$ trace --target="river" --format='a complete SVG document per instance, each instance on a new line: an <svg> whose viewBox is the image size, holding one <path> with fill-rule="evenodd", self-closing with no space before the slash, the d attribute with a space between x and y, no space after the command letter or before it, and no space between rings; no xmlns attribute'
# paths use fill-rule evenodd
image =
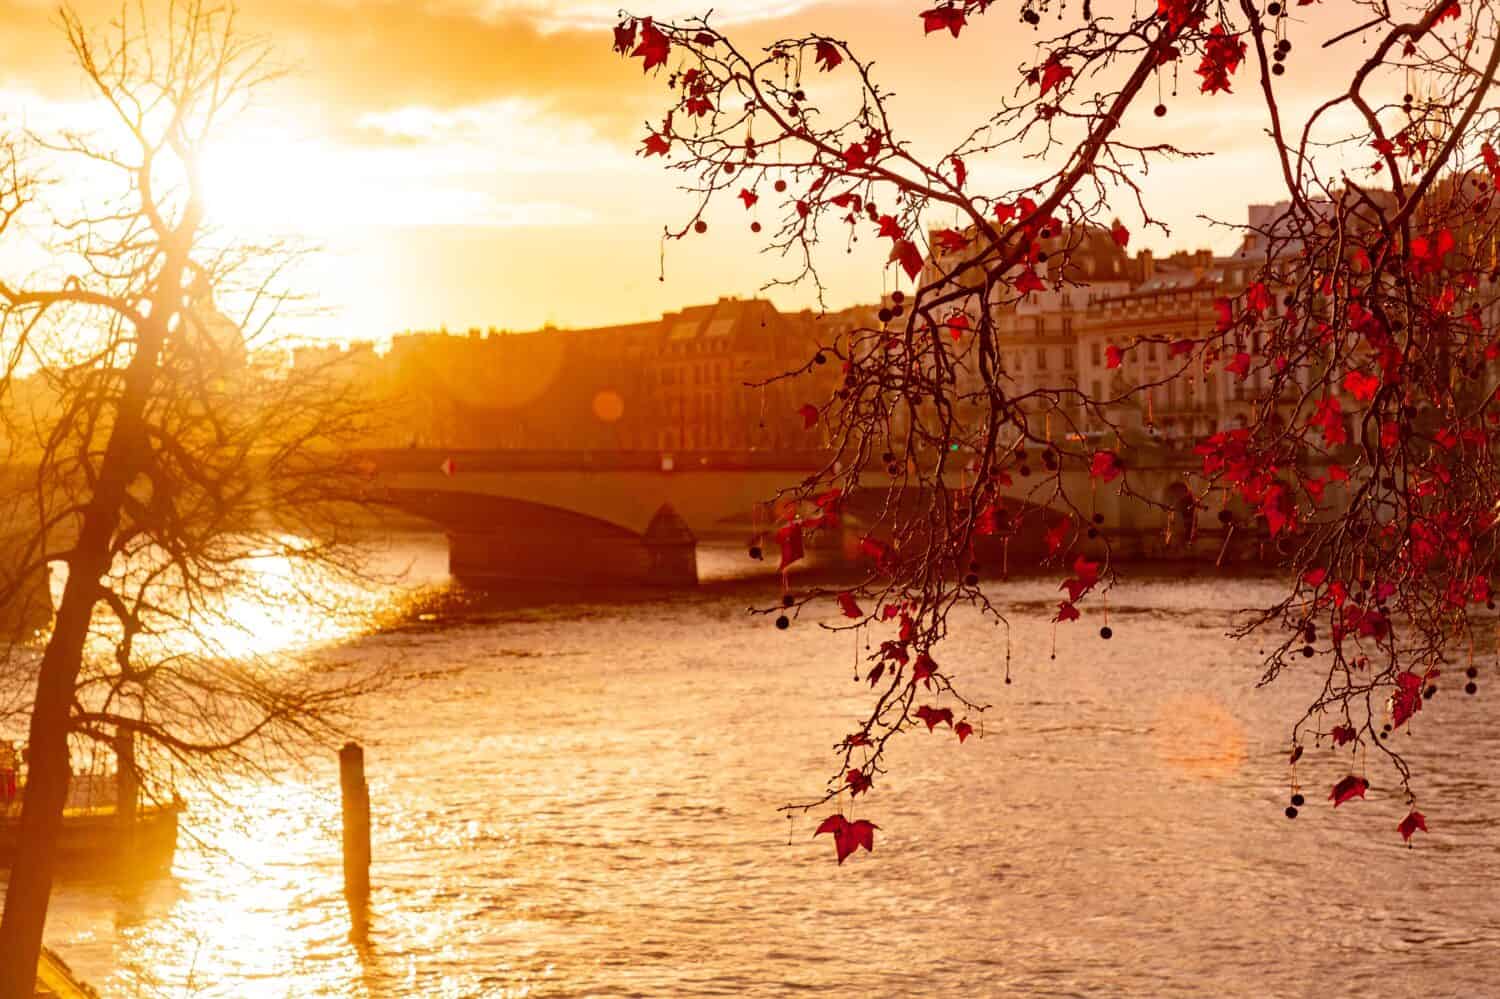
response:
<svg viewBox="0 0 1500 999"><path fill-rule="evenodd" d="M1406 810L1385 763L1369 759L1370 795L1333 810L1327 790L1361 761L1312 747L1297 768L1309 801L1296 821L1287 820L1289 729L1317 683L1317 659L1270 689L1257 689L1257 646L1223 637L1235 610L1271 599L1274 581L1222 578L1209 571L1132 577L1110 595L1113 640L1100 640L1092 618L1058 629L1056 660L1049 658L1055 578L987 583L1013 624L1013 684L1005 685L1003 631L962 614L939 659L990 710L963 746L945 730L907 735L856 814L879 823L874 850L836 866L830 838L811 835L827 808L788 820L777 806L818 792L835 763L829 748L853 727L869 688L852 680L853 644L805 615L783 633L745 607L775 591L720 584L645 601L495 606L321 638L302 653L359 668L391 667L410 681L361 709L375 821L369 944L351 944L340 879L338 779L331 753L275 780L245 784L222 801L192 800L171 877L136 886L64 882L56 893L46 939L107 997L911 995L956 996L1488 996L1500 979L1500 786L1492 769L1500 737L1487 677L1475 698L1446 683L1406 734L1430 831L1407 850L1394 828ZM428 596L445 585L441 538L409 536L389 550ZM741 571L742 552L704 551L704 575L721 579ZM414 599L401 585L371 598L380 607Z"/></svg>

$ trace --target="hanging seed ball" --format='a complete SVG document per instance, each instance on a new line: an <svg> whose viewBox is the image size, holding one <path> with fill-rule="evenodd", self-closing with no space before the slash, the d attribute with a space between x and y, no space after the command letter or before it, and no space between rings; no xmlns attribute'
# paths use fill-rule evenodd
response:
<svg viewBox="0 0 1500 999"><path fill-rule="evenodd" d="M1284 811L1285 814L1288 819L1295 819L1298 815L1298 809L1294 806L1287 806Z"/></svg>
<svg viewBox="0 0 1500 999"><path fill-rule="evenodd" d="M1403 103L1410 104L1413 102L1414 98L1413 94L1407 92L1403 97Z"/></svg>
<svg viewBox="0 0 1500 999"><path fill-rule="evenodd" d="M802 89L799 89L794 92L793 96L795 100L800 101L804 101L806 96L805 93Z"/></svg>
<svg viewBox="0 0 1500 999"><path fill-rule="evenodd" d="M905 298L905 293L899 290L892 291L891 298L892 302L898 305L904 302Z"/></svg>
<svg viewBox="0 0 1500 999"><path fill-rule="evenodd" d="M1094 539L1099 536L1099 532L1097 528L1091 526L1087 530L1086 534L1089 539Z"/></svg>
<svg viewBox="0 0 1500 999"><path fill-rule="evenodd" d="M1285 67L1283 63L1279 61L1273 63L1271 68L1272 74L1278 76L1283 75L1285 71Z"/></svg>
<svg viewBox="0 0 1500 999"><path fill-rule="evenodd" d="M1024 477L1029 477L1031 474L1031 470L1030 466L1026 464L1022 464L1019 469L1019 474Z"/></svg>
<svg viewBox="0 0 1500 999"><path fill-rule="evenodd" d="M1313 657L1315 651L1311 645L1304 645L1300 652L1305 658L1309 658Z"/></svg>
<svg viewBox="0 0 1500 999"><path fill-rule="evenodd" d="M706 232L708 227L706 222L700 219L694 225L694 229L698 234L702 234Z"/></svg>
<svg viewBox="0 0 1500 999"><path fill-rule="evenodd" d="M1477 684L1471 680L1465 685L1464 689L1466 694L1471 695L1477 694Z"/></svg>
<svg viewBox="0 0 1500 999"><path fill-rule="evenodd" d="M788 186L785 180L777 179L774 184L774 190L779 193L786 191Z"/></svg>
<svg viewBox="0 0 1500 999"><path fill-rule="evenodd" d="M785 607L791 607L795 603L795 599L793 595L788 593L782 595L782 605Z"/></svg>
<svg viewBox="0 0 1500 999"><path fill-rule="evenodd" d="M1108 640L1112 638L1113 633L1112 628L1106 625L1100 628L1099 633L1101 639Z"/></svg>
<svg viewBox="0 0 1500 999"><path fill-rule="evenodd" d="M814 356L814 362L819 365L827 364L827 357L821 351Z"/></svg>
<svg viewBox="0 0 1500 999"><path fill-rule="evenodd" d="M1478 671L1476 667L1471 666L1466 671L1466 676L1471 679L1477 678Z"/></svg>
<svg viewBox="0 0 1500 999"><path fill-rule="evenodd" d="M1390 732L1392 727L1390 723L1388 722L1382 725L1383 732Z"/></svg>
<svg viewBox="0 0 1500 999"><path fill-rule="evenodd" d="M882 323L889 323L894 315L891 309L883 307L878 311L877 316L878 320Z"/></svg>
<svg viewBox="0 0 1500 999"><path fill-rule="evenodd" d="M1424 692L1424 699L1431 699L1437 692L1438 689L1436 685L1429 685Z"/></svg>
<svg viewBox="0 0 1500 999"><path fill-rule="evenodd" d="M1005 684L1009 686L1012 682L1012 681L1011 677L1007 676L1005 679Z"/></svg>
<svg viewBox="0 0 1500 999"><path fill-rule="evenodd" d="M882 453L881 459L883 462L890 463L895 460L895 454L888 450Z"/></svg>
<svg viewBox="0 0 1500 999"><path fill-rule="evenodd" d="M757 561L763 559L763 552L760 546L756 545L753 545L749 548L748 553L750 558Z"/></svg>
<svg viewBox="0 0 1500 999"><path fill-rule="evenodd" d="M904 307L898 304L893 307L891 311L893 316L898 318L904 314Z"/></svg>
<svg viewBox="0 0 1500 999"><path fill-rule="evenodd" d="M1160 103L1154 107L1154 112L1155 116L1162 117L1166 115L1167 109L1165 105Z"/></svg>
<svg viewBox="0 0 1500 999"><path fill-rule="evenodd" d="M762 228L761 223L756 221L751 224L750 228L753 233L757 233L761 232Z"/></svg>
<svg viewBox="0 0 1500 999"><path fill-rule="evenodd" d="M1222 523L1227 524L1231 522L1233 518L1232 514L1228 509L1224 509L1218 512L1218 520Z"/></svg>
<svg viewBox="0 0 1500 999"><path fill-rule="evenodd" d="M1296 807L1301 807L1305 802L1304 796L1300 793L1294 793L1291 798L1291 804Z"/></svg>
<svg viewBox="0 0 1500 999"><path fill-rule="evenodd" d="M1267 8L1267 13L1272 16L1278 16L1281 12L1282 8L1280 3L1276 2L1271 2Z"/></svg>
<svg viewBox="0 0 1500 999"><path fill-rule="evenodd" d="M1040 18L1036 11L1028 9L1023 13L1022 17L1025 22L1034 26L1039 23Z"/></svg>
<svg viewBox="0 0 1500 999"><path fill-rule="evenodd" d="M887 467L888 474L894 477L900 475L900 468L896 463L892 462Z"/></svg>
<svg viewBox="0 0 1500 999"><path fill-rule="evenodd" d="M1281 39L1277 45L1277 49L1285 53L1289 53L1292 48L1292 44L1289 39Z"/></svg>
<svg viewBox="0 0 1500 999"><path fill-rule="evenodd" d="M785 615L781 615L776 618L775 625L779 630L785 630L789 628L790 624L790 619Z"/></svg>
<svg viewBox="0 0 1500 999"><path fill-rule="evenodd" d="M1101 513L1095 513L1092 518L1094 524L1099 525L1103 525L1105 518Z"/></svg>
<svg viewBox="0 0 1500 999"><path fill-rule="evenodd" d="M964 578L964 583L968 586L972 587L977 585L979 581L978 575L970 571Z"/></svg>

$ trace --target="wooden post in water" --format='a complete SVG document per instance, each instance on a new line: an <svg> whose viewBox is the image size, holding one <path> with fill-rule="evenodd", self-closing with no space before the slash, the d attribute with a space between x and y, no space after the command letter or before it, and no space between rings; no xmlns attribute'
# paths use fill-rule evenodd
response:
<svg viewBox="0 0 1500 999"><path fill-rule="evenodd" d="M366 922L370 886L369 869L371 856L370 837L370 810L368 788L365 776L363 748L356 743L347 742L339 752L342 799L342 836L344 889L356 932L362 932Z"/></svg>

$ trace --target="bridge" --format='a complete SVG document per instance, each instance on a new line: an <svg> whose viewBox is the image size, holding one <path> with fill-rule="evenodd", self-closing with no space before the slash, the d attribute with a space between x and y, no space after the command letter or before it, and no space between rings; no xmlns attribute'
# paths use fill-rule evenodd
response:
<svg viewBox="0 0 1500 999"><path fill-rule="evenodd" d="M780 526L772 502L779 490L798 485L832 460L827 452L723 452L452 450L410 448L362 451L358 457L372 473L376 500L441 525L449 540L450 570L456 578L483 581L529 581L691 585L697 582L696 547L698 540L733 539L741 542ZM1130 554L1154 554L1172 517L1191 518L1192 498L1184 474L1201 466L1189 453L1133 454L1128 472L1132 489L1171 510L1120 495L1116 487L1095 482L1081 463L1069 462L1062 474L1062 491L1081 509L1101 514L1113 540ZM843 535L830 541L852 551L885 497L883 467L865 476L871 487L847 500ZM1020 477L1000 491L1014 507L1041 513L1067 507L1054 492L1052 475L1039 468L1029 479ZM1028 530L1023 540L1036 544L1041 532ZM961 485L961 461L950 482Z"/></svg>

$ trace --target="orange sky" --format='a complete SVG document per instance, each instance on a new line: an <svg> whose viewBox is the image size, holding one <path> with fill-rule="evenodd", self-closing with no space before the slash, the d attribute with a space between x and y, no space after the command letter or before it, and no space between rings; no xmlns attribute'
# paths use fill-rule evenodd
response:
<svg viewBox="0 0 1500 999"><path fill-rule="evenodd" d="M409 327L584 325L634 320L723 294L749 295L790 265L758 253L737 202L720 205L708 235L668 246L665 283L657 280L659 233L664 222L680 223L687 206L672 173L635 156L647 120L661 118L665 83L609 51L616 3L564 0L249 0L241 6L245 26L272 39L290 71L225 138L209 167L216 216L224 227L286 231L318 242L325 250L298 278L316 289L327 316L302 322L310 334L375 339ZM751 42L813 30L849 39L893 92L895 122L919 149L944 151L982 119L996 96L1014 89L1017 65L1033 58L1038 34L1020 25L1004 0L957 39L924 35L912 0L866 0L862 3L716 0L717 21ZM1197 217L1242 221L1246 202L1278 196L1253 100L1253 68L1245 66L1230 97L1198 97L1189 65L1167 119L1130 121L1135 139L1217 150L1214 159L1156 168L1144 182L1155 213L1173 227L1173 238L1142 234L1136 245L1233 248L1236 236ZM68 64L50 1L0 0L0 109L6 124L45 129L84 120L78 77ZM1345 58L1359 55L1357 40L1321 54L1317 44L1360 13L1353 2L1328 0L1291 33L1296 47L1283 88L1289 103L1309 102ZM855 255L831 244L822 262L830 308L873 299L882 291L882 258L869 240ZM976 181L1025 176L1015 156L970 167ZM681 14L708 6L707 0L648 0L638 13ZM810 304L810 293L778 292L771 298L786 309ZM1131 0L1095 0L1094 11L1130 13ZM106 16L116 4L81 0L85 16Z"/></svg>

